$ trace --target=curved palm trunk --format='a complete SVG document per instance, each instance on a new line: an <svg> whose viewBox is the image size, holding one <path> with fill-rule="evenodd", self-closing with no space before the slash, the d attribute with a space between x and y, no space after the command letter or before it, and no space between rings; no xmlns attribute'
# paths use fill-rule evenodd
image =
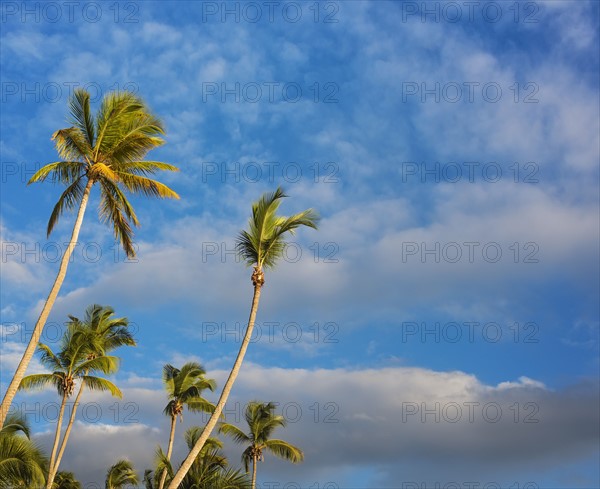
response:
<svg viewBox="0 0 600 489"><path fill-rule="evenodd" d="M251 488L254 489L255 489L256 484L256 480L257 462L257 458L255 454L253 457L253 464L252 483Z"/></svg>
<svg viewBox="0 0 600 489"><path fill-rule="evenodd" d="M16 393L39 342L43 329L66 275L67 270L71 255L77 243L78 237L87 205L90 192L94 182L90 178L85 188L79 208L69 244L66 249L62 258L57 276L35 326L32 336L6 392L0 407L0 428L2 427Z"/></svg>
<svg viewBox="0 0 600 489"><path fill-rule="evenodd" d="M52 482L55 478L57 473L65 450L67 443L76 415L77 410L84 387L85 384L82 382L78 393L75 399L70 418L64 434L56 460L52 467L52 471L49 477Z"/></svg>
<svg viewBox="0 0 600 489"><path fill-rule="evenodd" d="M49 465L48 476L46 483L46 489L52 489L52 485L54 480L55 468L55 459L61 432L62 424L67 398L67 393L65 392L63 396L60 409L58 418L53 446L51 454L49 461Z"/></svg>
<svg viewBox="0 0 600 489"><path fill-rule="evenodd" d="M174 435L176 426L176 416L172 416L171 423L171 428L170 432L169 443L167 453L167 458L170 462L171 457L174 439ZM163 470L160 482L158 489L163 489L164 485L167 475L167 468L163 469Z"/></svg>
<svg viewBox="0 0 600 489"><path fill-rule="evenodd" d="M167 489L177 489L194 462L217 423L226 403L233 385L238 375L247 349L250 341L254 325L260 297L262 284L259 282L254 287L254 292L251 310L249 319L247 329L232 369L225 384L215 410L211 416L200 437L176 473Z"/></svg>

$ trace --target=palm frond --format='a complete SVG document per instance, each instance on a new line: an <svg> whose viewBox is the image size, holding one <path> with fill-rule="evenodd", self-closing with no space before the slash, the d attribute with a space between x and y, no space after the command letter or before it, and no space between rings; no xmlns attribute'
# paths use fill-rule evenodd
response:
<svg viewBox="0 0 600 489"><path fill-rule="evenodd" d="M240 429L236 426L228 423L222 423L219 428L219 433L221 433L233 437L234 441L239 444L252 442L251 441L250 437L247 435Z"/></svg>
<svg viewBox="0 0 600 489"><path fill-rule="evenodd" d="M85 137L85 139L90 149L94 147L95 133L95 122L90 109L90 93L81 88L77 88L74 92L69 101L69 105L73 123Z"/></svg>
<svg viewBox="0 0 600 489"><path fill-rule="evenodd" d="M91 390L95 390L105 392L110 392L113 397L122 398L122 394L119 388L114 384L108 380L103 378L85 375L85 376L80 377L86 386Z"/></svg>
<svg viewBox="0 0 600 489"><path fill-rule="evenodd" d="M85 166L82 162L76 161L59 161L45 165L37 171L33 175L28 182L28 185L38 182L43 182L50 177L53 183L60 183L67 184L84 174Z"/></svg>
<svg viewBox="0 0 600 489"><path fill-rule="evenodd" d="M54 374L31 374L23 378L19 386L19 390L26 390L41 389L45 387L50 384L57 386L60 382L60 378Z"/></svg>
<svg viewBox="0 0 600 489"><path fill-rule="evenodd" d="M90 163L92 156L92 149L86 139L86 137L78 127L71 127L58 130L53 133L52 139L55 143L55 146L58 153L63 159Z"/></svg>
<svg viewBox="0 0 600 489"><path fill-rule="evenodd" d="M116 173L124 187L129 191L133 193L140 193L148 197L167 198L180 199L179 195L174 191L164 184L155 180L142 176L120 171L117 171Z"/></svg>
<svg viewBox="0 0 600 489"><path fill-rule="evenodd" d="M280 458L287 460L293 463L298 463L304 461L304 455L302 451L297 447L289 443L282 440L275 439L271 439L264 442L265 447L273 454Z"/></svg>
<svg viewBox="0 0 600 489"><path fill-rule="evenodd" d="M100 218L103 223L112 223L114 236L124 249L128 257L135 257L135 250L133 246L133 232L129 220L135 225L140 225L133 209L116 184L107 180L101 180L100 184L103 191L100 206Z"/></svg>
<svg viewBox="0 0 600 489"><path fill-rule="evenodd" d="M72 210L80 203L84 193L85 188L83 176L78 177L65 189L54 207L48 222L47 229L47 237L49 237L60 217L63 213L65 209Z"/></svg>

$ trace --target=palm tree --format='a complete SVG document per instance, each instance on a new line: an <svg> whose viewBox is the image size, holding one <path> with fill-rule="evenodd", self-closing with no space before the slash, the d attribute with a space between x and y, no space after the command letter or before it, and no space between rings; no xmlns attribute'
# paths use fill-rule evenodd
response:
<svg viewBox="0 0 600 489"><path fill-rule="evenodd" d="M299 226L306 226L317 229L318 215L312 208L288 217L276 216L282 198L287 197L280 187L275 192L263 194L261 198L252 205L252 216L249 221L249 227L247 231L242 231L237 240L237 251L249 266L255 266L251 278L254 288L254 292L250 314L246 331L236 359L222 392L215 410L204 429L202 434L175 475L168 488L176 489L190 468L218 421L227 400L232 387L239 373L253 330L262 287L265 283L263 268L274 268L278 260L283 255L286 243L284 238L288 233L292 235Z"/></svg>
<svg viewBox="0 0 600 489"><path fill-rule="evenodd" d="M295 463L301 462L304 458L303 453L300 449L282 440L270 438L275 428L287 426L284 416L274 414L275 407L274 403L261 403L255 401L248 403L245 412L245 419L249 427L248 435L234 425L226 423L221 424L219 432L232 436L235 442L249 445L243 453L242 459L247 473L252 462L252 489L255 489L256 479L257 461L264 461L264 451L266 450L279 457Z"/></svg>
<svg viewBox="0 0 600 489"><path fill-rule="evenodd" d="M222 442L215 438L208 438L203 448L179 486L179 489L250 489L251 482L248 476L239 470L228 467L228 462L222 451ZM173 471L170 463L159 448L157 452L157 466L154 478L152 470L145 470L144 481L146 489L153 489L158 486L157 474L166 468L169 475L173 477ZM195 426L188 429L185 434L185 439L189 450L191 450L202 432L202 428Z"/></svg>
<svg viewBox="0 0 600 489"><path fill-rule="evenodd" d="M25 417L19 414L12 414L7 417L5 425L0 431L0 488L26 488L42 486L45 482L45 474L47 470L48 460L44 453L35 443L30 440L30 427Z"/></svg>
<svg viewBox="0 0 600 489"><path fill-rule="evenodd" d="M163 382L168 393L169 401L163 412L167 416L171 418L171 425L166 460L170 461L172 453L177 416L182 421L184 407L193 412L213 412L215 408L213 404L202 397L202 390L208 389L213 392L216 386L215 380L204 378L206 373L203 367L195 362L187 362L180 370L167 363L163 369ZM167 473L166 467L162 472L159 489L163 489Z"/></svg>
<svg viewBox="0 0 600 489"><path fill-rule="evenodd" d="M81 483L77 480L72 472L60 471L56 474L54 482L53 481L52 489L81 489Z"/></svg>
<svg viewBox="0 0 600 489"><path fill-rule="evenodd" d="M121 346L135 346L136 342L128 329L129 323L127 318L113 318L114 311L111 307L95 304L87 307L83 321L73 316L69 316L71 327L81 329L83 333L89 335L87 340L89 351L85 359L90 360L103 355ZM86 384L81 382L61 444L54 465L54 471L58 470L74 423L81 396Z"/></svg>
<svg viewBox="0 0 600 489"><path fill-rule="evenodd" d="M147 177L160 170L177 171L177 167L157 161L141 161L150 150L165 143L161 136L165 134L162 122L151 113L143 101L137 96L128 92L111 92L105 96L95 117L90 110L90 94L82 89L76 89L69 101L72 127L58 130L52 135L58 154L63 160L46 165L34 174L29 183L42 182L49 178L55 183L61 183L67 187L60 197L51 214L47 228L47 236L51 233L63 211L78 209L69 244L63 254L56 278L34 328L32 336L6 392L0 408L0 429L3 424L11 404L38 344L45 324L64 280L72 253L76 245L92 187L97 183L102 191L99 212L101 221L112 225L115 237L123 247L128 256L134 256L132 224L138 226L139 222L134 210L124 192L140 193L146 196L166 198L179 198L175 192L165 185Z"/></svg>
<svg viewBox="0 0 600 489"><path fill-rule="evenodd" d="M90 390L107 391L114 396L122 398L121 392L113 383L106 379L89 375L89 373L98 371L108 375L117 371L119 363L118 358L113 356L100 355L88 360L89 355L94 349L89 343L90 336L89 332L81 328L78 323L70 322L60 342L60 351L56 355L46 344L40 343L38 349L41 353L41 363L53 373L47 374L35 374L24 377L21 382L20 388L25 390L44 387L52 384L57 390L61 400L53 446L51 453L46 488L51 489L58 466L57 453L66 403L74 392L77 379L85 384Z"/></svg>
<svg viewBox="0 0 600 489"><path fill-rule="evenodd" d="M105 484L105 489L122 489L127 485L132 485L136 486L140 483L138 476L133 467L132 463L127 460L123 459L108 469Z"/></svg>

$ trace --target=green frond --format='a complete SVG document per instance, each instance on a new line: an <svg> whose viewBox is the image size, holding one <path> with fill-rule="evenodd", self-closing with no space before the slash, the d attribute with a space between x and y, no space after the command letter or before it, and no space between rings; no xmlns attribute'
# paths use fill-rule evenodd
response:
<svg viewBox="0 0 600 489"><path fill-rule="evenodd" d="M304 455L302 451L297 447L289 443L282 440L275 439L271 439L264 442L265 447L273 454L280 458L287 460L293 463L301 463L304 459Z"/></svg>
<svg viewBox="0 0 600 489"><path fill-rule="evenodd" d="M260 268L273 268L285 251L285 237L286 233L293 234L298 227L305 226L316 229L319 217L313 209L309 209L289 217L276 216L282 198L287 197L280 187L273 192L264 194L252 207L252 214L246 230L242 230L238 235L236 242L236 248L239 255L248 265L254 265Z"/></svg>
<svg viewBox="0 0 600 489"><path fill-rule="evenodd" d="M115 372L119 369L120 360L117 356L113 356L102 355L82 362L78 364L76 368L76 372L97 371L101 372L105 374L110 374Z"/></svg>
<svg viewBox="0 0 600 489"><path fill-rule="evenodd" d="M42 389L52 383L55 387L60 382L60 378L53 374L31 374L23 378L19 386L19 390L27 390Z"/></svg>
<svg viewBox="0 0 600 489"><path fill-rule="evenodd" d="M135 250L133 246L133 232L130 224L130 220L135 226L139 225L136 215L128 201L117 186L108 180L101 180L100 184L103 189L100 207L100 218L103 223L112 223L115 239L121 244L127 255L130 258L135 256Z"/></svg>
<svg viewBox="0 0 600 489"><path fill-rule="evenodd" d="M77 88L74 92L69 101L69 105L72 118L72 122L80 131L85 137L87 143L90 149L94 147L95 133L95 122L90 107L90 93L81 88Z"/></svg>
<svg viewBox="0 0 600 489"><path fill-rule="evenodd" d="M129 159L141 159L150 149L163 144L163 139L157 136L164 134L164 129L160 120L153 116L140 98L129 92L112 92L103 99L97 118L98 137L96 143L95 157L102 155L117 163Z"/></svg>
<svg viewBox="0 0 600 489"><path fill-rule="evenodd" d="M85 376L80 377L86 386L91 390L95 390L105 392L110 392L113 397L122 398L122 394L119 388L114 384L108 380L103 378L85 375Z"/></svg>
<svg viewBox="0 0 600 489"><path fill-rule="evenodd" d="M203 398L196 397L185 401L186 406L190 411L200 413L198 412L213 413L217 407L212 403Z"/></svg>
<svg viewBox="0 0 600 489"><path fill-rule="evenodd" d="M143 176L117 171L117 174L123 186L133 193L140 193L148 197L167 198L180 199L179 195L167 186L155 180Z"/></svg>
<svg viewBox="0 0 600 489"><path fill-rule="evenodd" d="M219 427L219 433L221 433L233 437L234 441L239 444L246 443L250 443L251 439L240 429L234 425L227 423L222 423Z"/></svg>
<svg viewBox="0 0 600 489"><path fill-rule="evenodd" d="M43 343L39 343L37 347L37 351L41 353L40 363L50 370L59 370L62 368L62 364L58 356L54 354L49 346Z"/></svg>
<svg viewBox="0 0 600 489"><path fill-rule="evenodd" d="M53 183L59 183L68 184L84 174L85 170L85 164L78 161L60 161L45 165L37 171L33 175L28 182L28 185L38 182L43 182L50 177Z"/></svg>
<svg viewBox="0 0 600 489"><path fill-rule="evenodd" d="M14 436L10 434L2 434L0 437L0 487L4 488L23 487L42 487L45 482L45 474L47 470L48 461L41 448L35 443L22 436Z"/></svg>
<svg viewBox="0 0 600 489"><path fill-rule="evenodd" d="M60 157L66 160L85 162L90 162L92 158L92 149L86 139L86 136L76 127L71 127L58 130L53 133L52 139L55 143L56 149Z"/></svg>
<svg viewBox="0 0 600 489"><path fill-rule="evenodd" d="M62 194L54 207L48 222L47 229L47 237L49 237L59 218L63 213L65 209L71 210L75 208L76 205L80 203L85 189L84 180L82 176L80 176L68 186Z"/></svg>
<svg viewBox="0 0 600 489"><path fill-rule="evenodd" d="M135 175L149 176L154 174L158 171L171 171L176 172L180 171L179 168L173 165L156 161L128 161L119 163L119 171Z"/></svg>
<svg viewBox="0 0 600 489"><path fill-rule="evenodd" d="M140 482L137 474L134 469L133 465L129 460L122 459L108 469L105 484L106 489L121 489L128 485L132 485L136 486Z"/></svg>
<svg viewBox="0 0 600 489"><path fill-rule="evenodd" d="M163 367L163 381L165 384L172 383L173 379L179 374L180 370L169 364L165 364Z"/></svg>
<svg viewBox="0 0 600 489"><path fill-rule="evenodd" d="M30 438L31 430L29 422L27 420L26 416L19 412L20 413L13 413L9 414L6 418L3 426L0 432L0 436L3 435L7 436L16 434L18 431L24 434L26 438Z"/></svg>

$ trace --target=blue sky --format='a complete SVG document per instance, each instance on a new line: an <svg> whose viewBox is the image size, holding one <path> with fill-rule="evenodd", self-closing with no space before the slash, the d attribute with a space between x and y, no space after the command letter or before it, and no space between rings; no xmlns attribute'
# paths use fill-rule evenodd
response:
<svg viewBox="0 0 600 489"><path fill-rule="evenodd" d="M45 238L46 221L61 190L49 184L25 186L33 171L56 158L50 135L67 124L67 99L73 86L86 86L96 102L112 88L135 90L167 125L167 143L149 157L178 165L182 171L159 177L181 195L180 201L161 202L132 198L142 225L136 231L137 261L127 263L95 213L99 195L93 194L74 259L43 339L52 344L69 313L80 317L90 303L110 305L134 324L139 347L121 351L122 367L116 378L124 393L123 401L90 395L62 464L93 488L116 458L128 456L140 472L151 466L155 445L168 442L168 420L160 413L166 403L159 378L163 364L197 360L221 386L235 355L252 296L249 270L230 252L255 198L281 184L290 196L281 208L285 214L313 206L323 215L319 231L301 230L278 269L268 273L257 319L257 334L230 402L231 422L242 404L253 399L278 401L291 424L281 435L306 450L306 461L298 467L270 458L258 469L262 487L394 488L477 483L482 487L597 487L600 483L598 460L599 283L598 166L599 156L598 2L577 1L464 3L460 2L173 2L1 3L1 301L3 385L10 378L57 269L57 257L69 235L74 216L66 214L49 240ZM50 444L53 391L18 396L16 403L30 411L40 443ZM186 413L182 427L201 423L203 418ZM242 450L229 443L226 451L236 463ZM178 438L174 457L181 460L186 445Z"/></svg>

